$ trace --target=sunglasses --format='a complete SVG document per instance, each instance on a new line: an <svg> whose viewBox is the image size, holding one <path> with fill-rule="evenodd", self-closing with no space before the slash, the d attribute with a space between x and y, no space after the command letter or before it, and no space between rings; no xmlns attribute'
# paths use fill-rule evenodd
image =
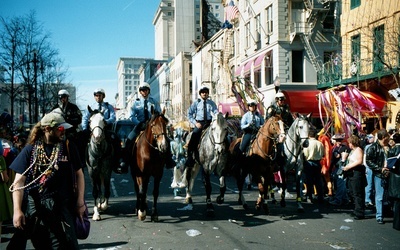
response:
<svg viewBox="0 0 400 250"><path fill-rule="evenodd" d="M67 97L67 95L59 95L59 99L61 99Z"/></svg>
<svg viewBox="0 0 400 250"><path fill-rule="evenodd" d="M277 99L280 101L284 101L286 99L282 97L281 97Z"/></svg>

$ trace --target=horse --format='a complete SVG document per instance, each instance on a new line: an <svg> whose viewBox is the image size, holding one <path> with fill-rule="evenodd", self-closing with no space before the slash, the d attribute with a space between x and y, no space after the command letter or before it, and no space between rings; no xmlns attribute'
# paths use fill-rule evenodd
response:
<svg viewBox="0 0 400 250"><path fill-rule="evenodd" d="M105 134L106 124L103 114L97 110L93 110L88 106L88 110L90 113L90 129L91 133L90 140L87 147L85 159L92 186L92 193L94 200L94 211L92 219L95 221L101 220L100 211L105 211L108 207L108 203L110 195L110 185L112 169L111 165L112 161L111 155L113 150L111 144L107 142Z"/></svg>
<svg viewBox="0 0 400 250"><path fill-rule="evenodd" d="M308 139L308 135L309 131L312 126L310 122L312 112L306 116L297 113L296 118L290 127L285 138L283 142L283 153L285 158L286 158L284 166L280 166L280 171L282 178L282 189L280 205L285 208L286 204L285 198L287 186L287 174L289 170L295 169L296 181L296 201L299 212L304 211L304 209L301 203L302 202L301 193L301 178L303 167L303 145Z"/></svg>
<svg viewBox="0 0 400 250"><path fill-rule="evenodd" d="M159 189L168 150L170 143L167 135L167 131L166 127L169 121L164 115L165 113L165 108L160 114L151 107L151 118L147 123L144 131L140 133L133 148L132 149L130 161L131 174L133 179L136 193L136 211L138 219L142 221L146 219L147 209L147 193L150 177L154 177L153 196L153 204L152 208L151 221L158 222L158 217L157 202L159 194Z"/></svg>
<svg viewBox="0 0 400 250"><path fill-rule="evenodd" d="M212 120L209 127L203 132L198 148L199 154L194 167L185 170L187 184L186 189L186 202L192 207L192 202L191 193L193 186L194 180L201 168L203 172L204 183L206 191L206 207L207 215L211 216L214 212L214 208L211 199L211 194L212 188L211 186L210 175L215 172L219 176L221 176L227 162L228 152L228 144L227 137L228 133L227 114L224 116L221 112L216 114L212 114Z"/></svg>
<svg viewBox="0 0 400 250"><path fill-rule="evenodd" d="M248 154L245 156L238 150L241 142L241 138L236 139L235 141L231 142L229 149L230 157L230 163L227 167L232 169L227 171L235 177L239 193L238 203L242 205L246 210L248 206L242 192L246 176L250 173L257 184L258 182L259 193L259 197L256 202L255 206L257 210L263 208L266 214L269 214L269 209L265 199L268 199L269 188L273 178L272 163L276 156L276 146L278 137L284 130L284 125L280 116L272 116L261 126L256 135L249 148ZM220 200L222 203L224 194L220 193L222 200Z"/></svg>

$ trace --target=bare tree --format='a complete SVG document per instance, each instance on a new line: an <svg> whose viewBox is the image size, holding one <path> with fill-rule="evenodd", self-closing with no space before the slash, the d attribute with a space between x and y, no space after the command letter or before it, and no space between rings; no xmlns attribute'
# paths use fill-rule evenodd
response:
<svg viewBox="0 0 400 250"><path fill-rule="evenodd" d="M10 96L11 102L11 115L14 116L14 100L25 100L28 104L29 121L31 124L39 121L39 109L42 115L49 110L54 98L58 94L51 89L58 88L60 83L64 81L67 71L62 65L62 61L58 57L58 50L53 47L51 43L51 36L49 32L45 32L42 24L36 18L36 13L33 11L24 16L14 17L10 18L0 17L0 64L5 69L6 77L5 81L6 85L2 91Z"/></svg>

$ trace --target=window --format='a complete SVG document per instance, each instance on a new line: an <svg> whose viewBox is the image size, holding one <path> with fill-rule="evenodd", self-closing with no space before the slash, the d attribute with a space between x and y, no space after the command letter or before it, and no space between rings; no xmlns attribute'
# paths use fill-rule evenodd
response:
<svg viewBox="0 0 400 250"><path fill-rule="evenodd" d="M384 24L380 26L376 27L373 32L373 71L379 71L383 69L384 63L384 45L385 41L384 40Z"/></svg>
<svg viewBox="0 0 400 250"><path fill-rule="evenodd" d="M256 41L260 41L261 35L260 37L261 31L261 26L260 19L260 15L257 15L255 18L255 35L256 35L255 39Z"/></svg>
<svg viewBox="0 0 400 250"><path fill-rule="evenodd" d="M361 0L351 0L350 3L350 9L353 9L360 6L361 4Z"/></svg>
<svg viewBox="0 0 400 250"><path fill-rule="evenodd" d="M352 64L350 65L352 74L356 74L359 70L360 64L359 64L361 49L361 45L360 43L361 39L359 34L352 37L351 38L351 62ZM355 70L357 71L354 71Z"/></svg>
<svg viewBox="0 0 400 250"><path fill-rule="evenodd" d="M251 40L250 33L250 22L249 22L245 24L245 48L249 48L250 46L250 38Z"/></svg>
<svg viewBox="0 0 400 250"><path fill-rule="evenodd" d="M273 18L272 9L272 5L268 7L267 7L265 11L266 13L266 24L267 34L272 34L273 30Z"/></svg>
<svg viewBox="0 0 400 250"><path fill-rule="evenodd" d="M215 5L215 9L218 10L220 9L220 7L217 3L217 5Z"/></svg>

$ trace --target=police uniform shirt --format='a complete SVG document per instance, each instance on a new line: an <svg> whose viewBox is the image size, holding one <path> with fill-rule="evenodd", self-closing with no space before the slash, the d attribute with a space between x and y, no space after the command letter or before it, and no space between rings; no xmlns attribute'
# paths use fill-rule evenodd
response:
<svg viewBox="0 0 400 250"><path fill-rule="evenodd" d="M105 102L97 103L97 102L89 106L93 109L91 110L97 110L102 109L99 111L103 112L104 118L107 125L109 125L113 124L116 120L116 116L115 112L114 107L107 102ZM90 113L87 109L82 120L82 129L84 130L89 129L89 125Z"/></svg>
<svg viewBox="0 0 400 250"><path fill-rule="evenodd" d="M131 108L130 115L130 119L134 124L135 125L139 124L141 122L146 122L145 120L144 107L144 103L146 99L142 97L141 97L136 99L136 100ZM161 109L160 105L155 99L150 96L147 99L147 103L148 113L149 111L148 117L151 117L151 107L153 107L155 111L161 113Z"/></svg>
<svg viewBox="0 0 400 250"><path fill-rule="evenodd" d="M241 129L244 129L252 125L254 125L257 129L261 127L264 123L264 120L261 115L257 112L254 113L254 123L253 120L253 113L250 111L249 111L245 113L241 120Z"/></svg>
<svg viewBox="0 0 400 250"><path fill-rule="evenodd" d="M190 122L190 123L194 124L198 121L204 121L211 120L212 118L211 114L213 113L214 114L218 113L218 110L216 105L212 100L208 99L205 100L199 99L197 101L192 104L189 108L188 113L188 118ZM206 102L207 113L207 117L204 117L204 102Z"/></svg>

